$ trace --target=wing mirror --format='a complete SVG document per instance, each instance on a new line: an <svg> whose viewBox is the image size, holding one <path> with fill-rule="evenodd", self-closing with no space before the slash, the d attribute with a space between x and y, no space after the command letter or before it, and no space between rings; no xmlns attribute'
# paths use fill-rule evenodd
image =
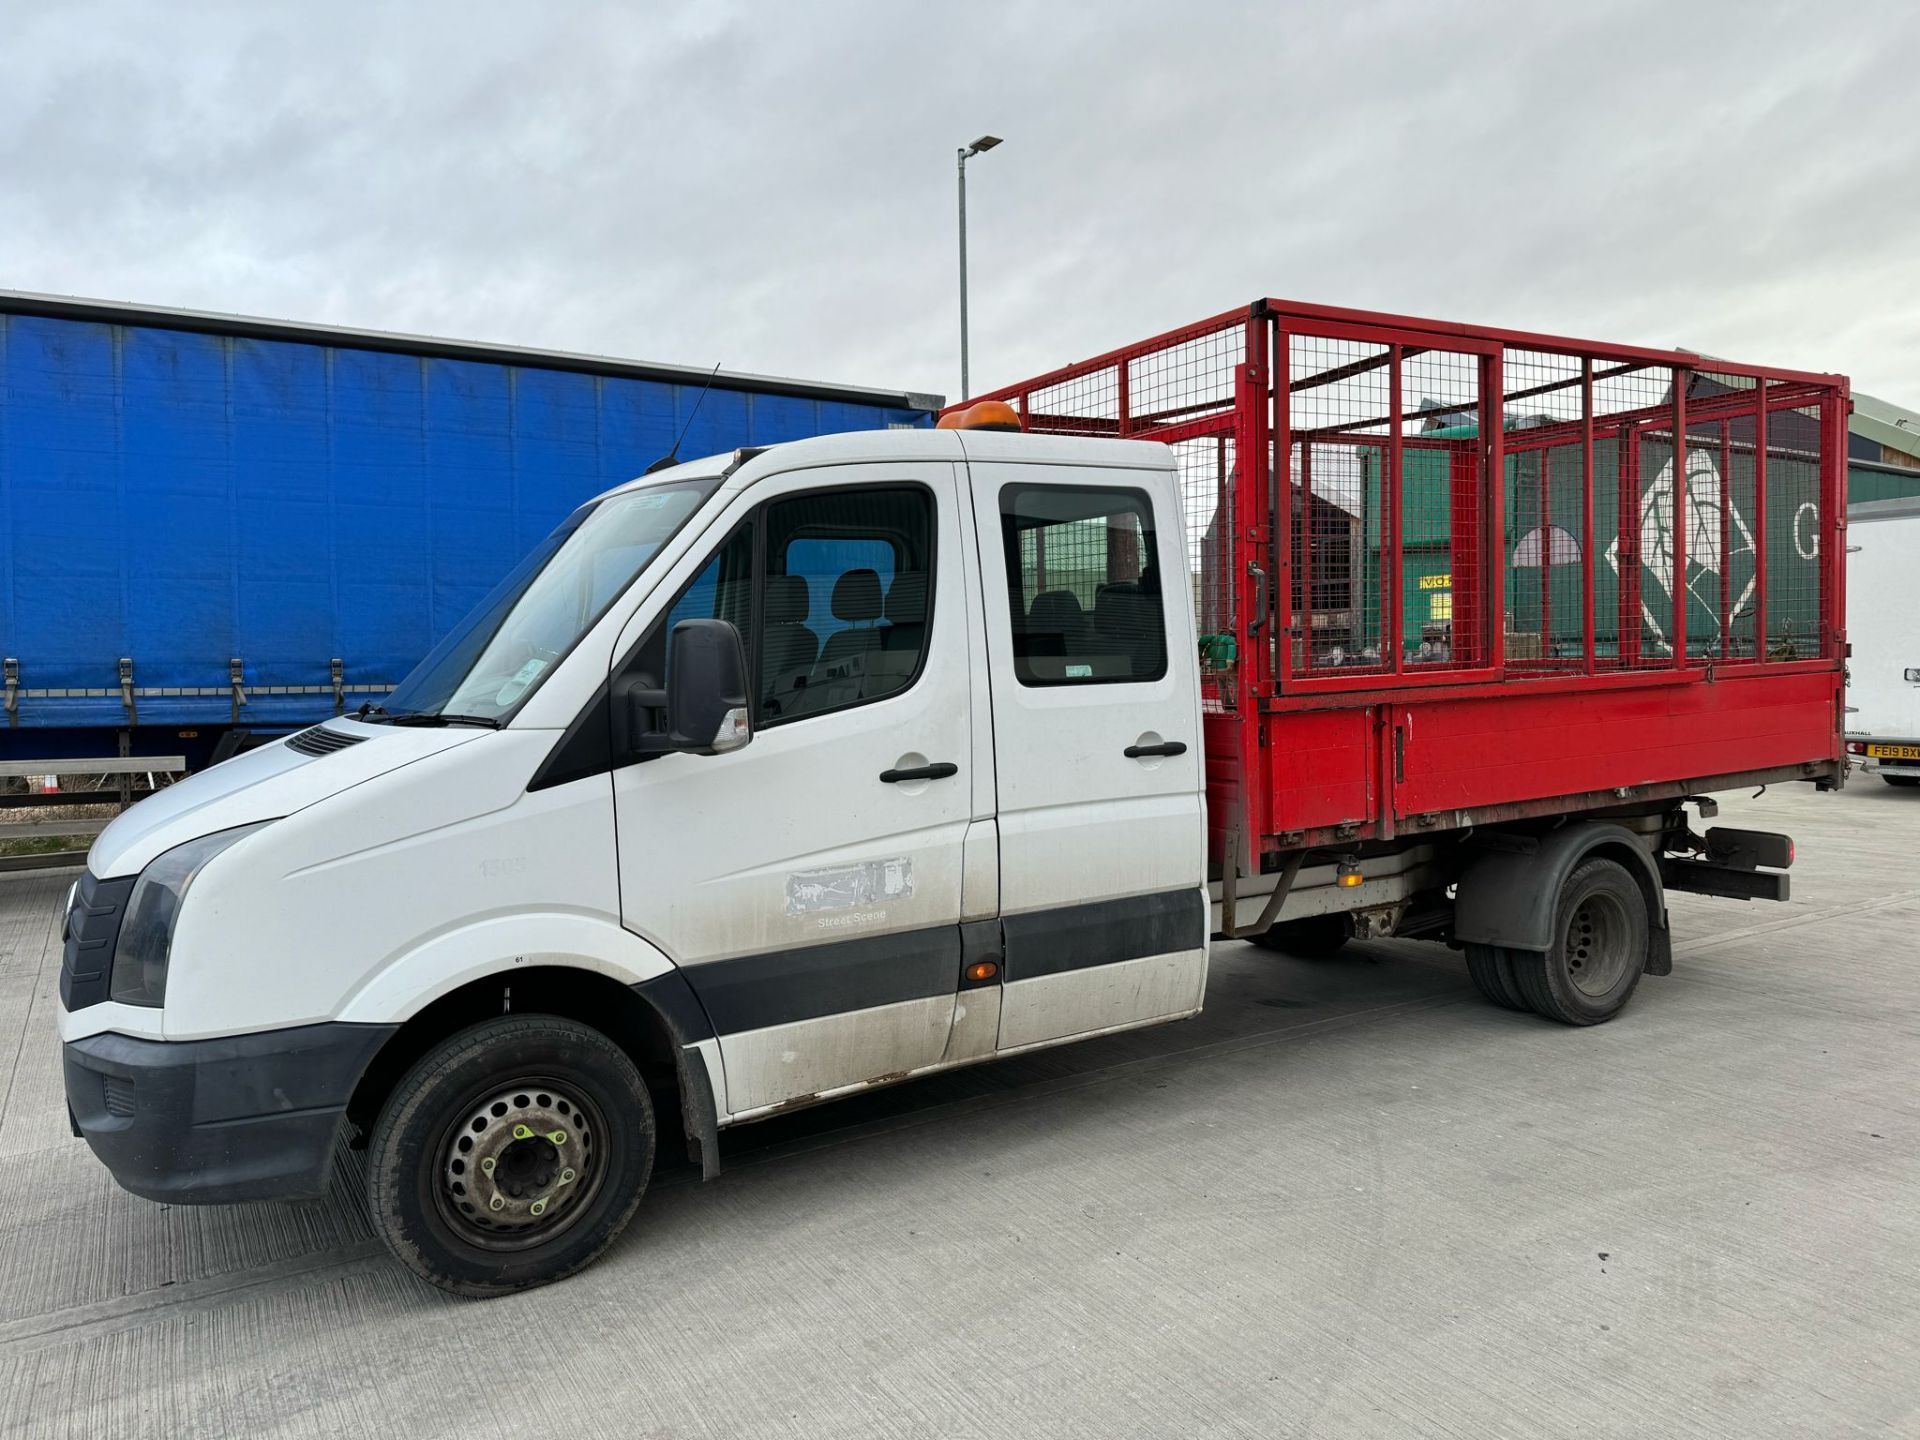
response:
<svg viewBox="0 0 1920 1440"><path fill-rule="evenodd" d="M633 688L621 696L629 752L642 755L678 752L720 754L743 748L752 736L744 647L736 627L725 620L693 618L678 622L669 638L667 680L664 690Z"/></svg>

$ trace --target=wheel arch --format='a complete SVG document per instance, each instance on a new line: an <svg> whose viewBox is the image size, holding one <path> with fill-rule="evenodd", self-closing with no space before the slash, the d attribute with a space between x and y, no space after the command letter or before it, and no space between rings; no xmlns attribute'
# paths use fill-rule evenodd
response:
<svg viewBox="0 0 1920 1440"><path fill-rule="evenodd" d="M409 1017L377 1051L360 1076L347 1107L347 1117L358 1131L354 1144L364 1144L385 1101L408 1069L436 1044L470 1025L503 1014L551 1014L578 1021L610 1037L633 1061L650 1088L669 1094L680 1112L688 1146L708 1179L718 1173L716 1078L709 1071L712 1029L683 974L675 967L641 984L626 984L598 970L562 964L510 966L470 980L428 1002Z"/></svg>
<svg viewBox="0 0 1920 1440"><path fill-rule="evenodd" d="M1671 942L1658 863L1639 836L1620 825L1592 820L1562 827L1524 848L1489 850L1470 862L1457 884L1453 935L1462 942L1539 952L1549 951L1553 942L1553 920L1559 894L1568 876L1587 858L1608 858L1619 864L1637 881L1647 905L1649 941L1645 974L1665 975L1672 969Z"/></svg>

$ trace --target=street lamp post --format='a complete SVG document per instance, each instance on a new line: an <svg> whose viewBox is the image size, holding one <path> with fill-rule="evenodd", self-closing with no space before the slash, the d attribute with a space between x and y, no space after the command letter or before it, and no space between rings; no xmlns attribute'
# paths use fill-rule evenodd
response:
<svg viewBox="0 0 1920 1440"><path fill-rule="evenodd" d="M958 219L959 241L961 398L971 396L968 345L968 288L966 198L966 162L971 157L989 150L1003 143L1000 137L984 134L969 145L958 150Z"/></svg>

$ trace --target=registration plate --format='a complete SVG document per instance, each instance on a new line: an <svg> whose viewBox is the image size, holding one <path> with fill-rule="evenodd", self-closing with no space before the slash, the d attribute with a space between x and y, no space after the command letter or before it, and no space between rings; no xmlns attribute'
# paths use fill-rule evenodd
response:
<svg viewBox="0 0 1920 1440"><path fill-rule="evenodd" d="M1920 744L1876 744L1870 743L1867 747L1867 754L1874 758L1908 760L1920 761Z"/></svg>

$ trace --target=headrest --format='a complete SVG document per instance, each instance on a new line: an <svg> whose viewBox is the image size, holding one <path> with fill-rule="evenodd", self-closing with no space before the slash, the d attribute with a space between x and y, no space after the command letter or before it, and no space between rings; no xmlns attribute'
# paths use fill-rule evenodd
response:
<svg viewBox="0 0 1920 1440"><path fill-rule="evenodd" d="M1084 612L1076 595L1071 590L1058 589L1042 592L1035 597L1029 612L1029 629L1065 631L1076 627L1084 620Z"/></svg>
<svg viewBox="0 0 1920 1440"><path fill-rule="evenodd" d="M926 616L927 576L919 572L903 572L896 576L886 595L884 617L893 624L915 624L924 622Z"/></svg>
<svg viewBox="0 0 1920 1440"><path fill-rule="evenodd" d="M882 594L878 573L869 567L846 571L837 579L832 595L832 613L837 619L853 622L878 620L882 612Z"/></svg>
<svg viewBox="0 0 1920 1440"><path fill-rule="evenodd" d="M765 599L765 619L767 624L791 624L804 622L810 611L810 590L805 577L797 575L777 575L768 577Z"/></svg>
<svg viewBox="0 0 1920 1440"><path fill-rule="evenodd" d="M1136 623L1144 602L1138 581L1121 581L1103 584L1097 589L1094 608L1096 623L1104 626L1116 623Z"/></svg>

